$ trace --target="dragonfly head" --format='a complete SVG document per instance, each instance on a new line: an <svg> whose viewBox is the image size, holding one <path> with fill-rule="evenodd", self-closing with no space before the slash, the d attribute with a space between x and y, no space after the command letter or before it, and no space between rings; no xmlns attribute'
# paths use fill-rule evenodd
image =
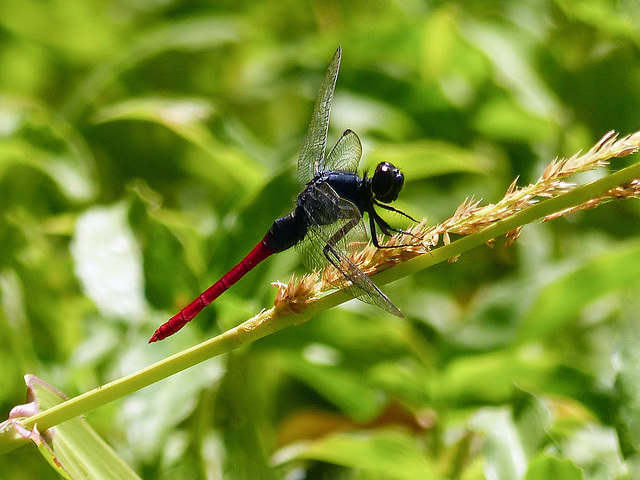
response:
<svg viewBox="0 0 640 480"><path fill-rule="evenodd" d="M378 164L371 180L371 189L375 199L383 203L389 203L395 201L404 184L404 177L398 168L388 162L382 162Z"/></svg>

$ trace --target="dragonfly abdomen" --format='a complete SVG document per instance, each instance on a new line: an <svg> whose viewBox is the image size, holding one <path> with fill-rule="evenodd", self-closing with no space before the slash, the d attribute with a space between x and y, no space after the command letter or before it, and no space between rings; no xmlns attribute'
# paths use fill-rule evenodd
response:
<svg viewBox="0 0 640 480"><path fill-rule="evenodd" d="M178 313L158 328L149 341L149 343L164 339L175 333L183 327L223 293L261 262L271 255L286 250L300 241L306 234L307 226L297 208L289 214L274 221L270 229L261 241L235 266L225 274L222 278L212 285Z"/></svg>
<svg viewBox="0 0 640 480"><path fill-rule="evenodd" d="M304 219L305 217L300 207L296 207L291 213L274 221L263 241L274 253L278 253L290 248L302 240L305 236L308 226Z"/></svg>
<svg viewBox="0 0 640 480"><path fill-rule="evenodd" d="M204 309L208 305L216 299L252 269L269 256L276 252L268 245L270 235L268 232L261 242L235 266L219 280L202 293L193 301L157 329L149 341L149 343L164 339L175 333L183 327Z"/></svg>

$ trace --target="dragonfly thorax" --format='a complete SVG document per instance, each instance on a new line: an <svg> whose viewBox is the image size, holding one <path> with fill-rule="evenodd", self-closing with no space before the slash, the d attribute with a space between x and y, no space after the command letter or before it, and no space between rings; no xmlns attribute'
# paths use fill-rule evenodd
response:
<svg viewBox="0 0 640 480"><path fill-rule="evenodd" d="M380 202L389 203L396 200L404 184L404 177L398 168L388 162L382 162L377 166L371 181L371 190L375 199Z"/></svg>

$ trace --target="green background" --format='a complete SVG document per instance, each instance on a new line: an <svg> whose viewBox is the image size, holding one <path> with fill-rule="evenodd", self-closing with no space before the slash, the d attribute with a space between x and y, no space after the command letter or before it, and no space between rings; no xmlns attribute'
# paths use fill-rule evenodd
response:
<svg viewBox="0 0 640 480"><path fill-rule="evenodd" d="M3 0L0 6L0 407L3 417L25 398L24 374L32 373L73 397L226 330L272 304L275 291L270 282L304 272L294 252L281 253L253 271L178 335L160 344L146 345L153 330L237 262L292 205L298 190L294 167L324 71L339 44L344 50L330 127L330 144L348 127L358 132L364 145L363 170L389 159L405 171L406 186L395 206L433 224L450 217L467 196L497 202L517 175L520 186L536 180L550 160L586 150L611 128L627 135L640 127L640 8L635 1L558 1L383 2L282 0L273 2ZM144 479L327 478L575 479L632 478L640 445L638 327L639 205L625 200L541 225L528 225L515 245L476 248L459 259L383 287L406 317L401 320L357 301L182 373L86 415L89 422ZM0 457L0 479L58 478L34 447L30 445ZM385 215L394 225L408 226L402 217ZM614 170L638 159L616 160Z"/></svg>

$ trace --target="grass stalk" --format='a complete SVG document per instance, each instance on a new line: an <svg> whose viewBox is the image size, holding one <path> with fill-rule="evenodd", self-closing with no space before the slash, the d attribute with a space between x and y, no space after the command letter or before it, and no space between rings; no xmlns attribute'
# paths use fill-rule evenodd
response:
<svg viewBox="0 0 640 480"><path fill-rule="evenodd" d="M326 310L352 298L339 289L308 302L298 313L276 307L264 311L236 327L198 345L169 357L139 371L94 389L38 414L20 420L20 424L29 430L35 426L42 431L118 399L211 358L222 354L295 324L299 324ZM563 210L583 204L591 199L601 197L616 186L625 184L640 177L640 162L590 183L534 204L504 219L495 222L475 233L460 238L448 244L398 264L375 275L375 282L381 285L394 281L457 256L475 247L486 243L517 228ZM0 453L10 451L26 441L16 437L14 430L6 421L0 431Z"/></svg>

